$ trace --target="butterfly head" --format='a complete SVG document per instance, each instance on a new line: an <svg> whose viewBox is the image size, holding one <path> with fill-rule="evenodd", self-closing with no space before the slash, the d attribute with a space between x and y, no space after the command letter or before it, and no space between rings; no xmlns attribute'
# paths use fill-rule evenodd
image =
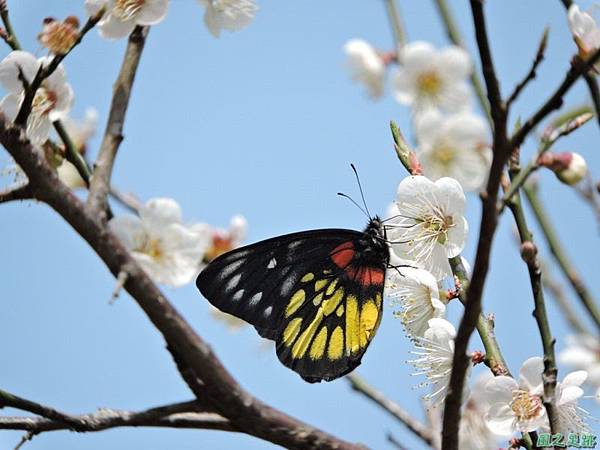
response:
<svg viewBox="0 0 600 450"><path fill-rule="evenodd" d="M374 260L381 262L381 255L383 254L388 255L389 251L385 234L385 229L382 220L377 216L370 219L364 231L364 238L361 252L367 259L371 255Z"/></svg>

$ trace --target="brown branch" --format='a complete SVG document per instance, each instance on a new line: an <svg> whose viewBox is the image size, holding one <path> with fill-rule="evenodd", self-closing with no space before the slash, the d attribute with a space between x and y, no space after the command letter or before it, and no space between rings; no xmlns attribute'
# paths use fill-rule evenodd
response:
<svg viewBox="0 0 600 450"><path fill-rule="evenodd" d="M5 28L5 32L3 37L5 42L10 46L12 50L20 50L21 48L20 44L14 31L9 17L9 13L6 0L0 0L0 16Z"/></svg>
<svg viewBox="0 0 600 450"><path fill-rule="evenodd" d="M563 98L566 93L581 76L589 71L593 65L600 57L600 49L598 49L587 59L583 62L577 55L573 58L571 65L560 85L549 99L528 119L524 121L520 129L514 133L510 140L510 148L512 149L520 147L527 135L549 114L553 111L560 108L563 103Z"/></svg>
<svg viewBox="0 0 600 450"><path fill-rule="evenodd" d="M215 413L199 412L195 401L191 401L159 407L137 412L118 410L103 408L94 413L74 416L68 416L78 422L76 432L97 432L112 428L123 427L154 427L221 430L226 431L238 431L233 428L228 420ZM74 429L60 420L56 420L44 417L26 417L14 416L12 417L0 417L0 429L11 430L25 430L32 434L38 434L44 432Z"/></svg>
<svg viewBox="0 0 600 450"><path fill-rule="evenodd" d="M101 220L107 220L107 199L110 189L110 180L115 158L119 147L123 139L123 130L126 114L135 77L145 43L149 28L137 26L130 35L121 68L113 89L113 95L110 110L102 143L94 167L86 208L100 216Z"/></svg>
<svg viewBox="0 0 600 450"><path fill-rule="evenodd" d="M502 171L509 155L506 130L507 114L501 95L488 41L482 0L470 0L476 36L494 128L493 141L493 158L485 194L482 198L483 204L478 243L472 278L467 292L465 309L456 336L452 370L444 410L442 440L442 449L447 450L458 450L458 434L461 417L461 403L466 371L469 364L467 353L468 342L482 311L481 300L489 265L491 246L497 225L498 215L496 204Z"/></svg>
<svg viewBox="0 0 600 450"><path fill-rule="evenodd" d="M536 78L537 73L536 72L538 67L544 58L545 52L547 45L548 36L549 32L549 28L546 28L539 43L537 51L531 67L529 71L522 81L516 85L514 90L506 102L507 110L511 105L518 97L527 84Z"/></svg>
<svg viewBox="0 0 600 450"><path fill-rule="evenodd" d="M9 124L4 116L0 115L0 141L27 175L36 198L46 203L59 213L88 243L100 257L115 277L125 268L129 275L125 288L142 309L153 324L161 333L170 348L176 349L182 360L204 384L203 399L211 403L222 416L228 419L236 429L291 449L329 449L333 450L358 449L363 447L340 440L325 432L308 425L262 402L243 389L225 368L205 341L195 332L125 249L98 214L86 208L78 198L60 181L52 168L48 165L40 151L28 143L22 129Z"/></svg>
<svg viewBox="0 0 600 450"><path fill-rule="evenodd" d="M21 200L28 200L33 198L32 193L28 184L23 185L15 187L10 187L4 190L0 191L0 203L7 203L12 201Z"/></svg>
<svg viewBox="0 0 600 450"><path fill-rule="evenodd" d="M600 126L600 91L597 80L595 74L591 72L586 72L583 76L586 83L588 87L594 108L597 121Z"/></svg>
<svg viewBox="0 0 600 450"><path fill-rule="evenodd" d="M359 376L355 374L350 374L345 377L350 384L352 389L369 399L379 406L395 418L429 446L434 446L434 439L430 430L423 424L413 417L399 405L386 397L383 393L377 390L371 386Z"/></svg>

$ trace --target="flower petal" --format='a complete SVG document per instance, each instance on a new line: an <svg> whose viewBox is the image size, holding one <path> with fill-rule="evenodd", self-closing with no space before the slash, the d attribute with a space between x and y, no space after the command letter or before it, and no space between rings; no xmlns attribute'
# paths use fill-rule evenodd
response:
<svg viewBox="0 0 600 450"><path fill-rule="evenodd" d="M181 223L182 217L182 212L180 206L175 200L168 198L155 198L148 201L140 210L140 217L143 222L148 224L149 228L161 228L173 223Z"/></svg>
<svg viewBox="0 0 600 450"><path fill-rule="evenodd" d="M0 85L10 93L19 93L23 91L23 85L19 77L19 70L22 72L26 80L31 83L35 77L39 67L39 63L33 55L27 52L19 50L15 50L8 54L0 63Z"/></svg>
<svg viewBox="0 0 600 450"><path fill-rule="evenodd" d="M543 387L542 374L544 370L544 365L542 357L531 357L524 362L519 373L519 385L531 393L539 395L543 392Z"/></svg>
<svg viewBox="0 0 600 450"><path fill-rule="evenodd" d="M168 0L145 0L144 4L135 18L135 22L140 25L154 25L162 21L166 17L168 8Z"/></svg>
<svg viewBox="0 0 600 450"><path fill-rule="evenodd" d="M486 416L486 423L490 430L495 434L503 436L510 435L515 431L515 426L516 416L508 404L504 403L496 403L491 406Z"/></svg>

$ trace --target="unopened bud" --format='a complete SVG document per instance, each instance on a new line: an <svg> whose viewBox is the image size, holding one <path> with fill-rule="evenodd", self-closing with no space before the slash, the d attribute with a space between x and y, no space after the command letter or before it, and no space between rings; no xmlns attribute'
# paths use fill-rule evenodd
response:
<svg viewBox="0 0 600 450"><path fill-rule="evenodd" d="M541 166L546 167L553 171L559 180L568 185L574 185L581 181L585 176L587 172L587 165L585 160L580 154L573 152L562 152L560 153L544 153L538 160L538 164Z"/></svg>
<svg viewBox="0 0 600 450"><path fill-rule="evenodd" d="M485 354L481 351L477 350L478 351L474 351L471 355L471 361L473 365L476 365L481 363L484 362L485 358Z"/></svg>
<svg viewBox="0 0 600 450"><path fill-rule="evenodd" d="M529 264L534 261L537 254L537 248L533 242L529 241L526 241L521 244L520 252L521 250L521 256L524 261Z"/></svg>
<svg viewBox="0 0 600 450"><path fill-rule="evenodd" d="M64 55L71 49L79 37L79 22L77 18L73 16L69 16L62 22L58 21L53 18L48 18L44 19L43 31L39 34L38 38L42 45L56 55Z"/></svg>

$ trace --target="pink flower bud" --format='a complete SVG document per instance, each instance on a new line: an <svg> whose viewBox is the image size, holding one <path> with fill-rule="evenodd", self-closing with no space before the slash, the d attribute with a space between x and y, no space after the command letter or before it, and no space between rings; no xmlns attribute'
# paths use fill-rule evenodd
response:
<svg viewBox="0 0 600 450"><path fill-rule="evenodd" d="M559 153L546 153L540 156L537 163L541 166L546 167L553 171L559 180L568 185L574 185L581 181L587 172L587 165L585 160L580 154L573 152L563 152Z"/></svg>

